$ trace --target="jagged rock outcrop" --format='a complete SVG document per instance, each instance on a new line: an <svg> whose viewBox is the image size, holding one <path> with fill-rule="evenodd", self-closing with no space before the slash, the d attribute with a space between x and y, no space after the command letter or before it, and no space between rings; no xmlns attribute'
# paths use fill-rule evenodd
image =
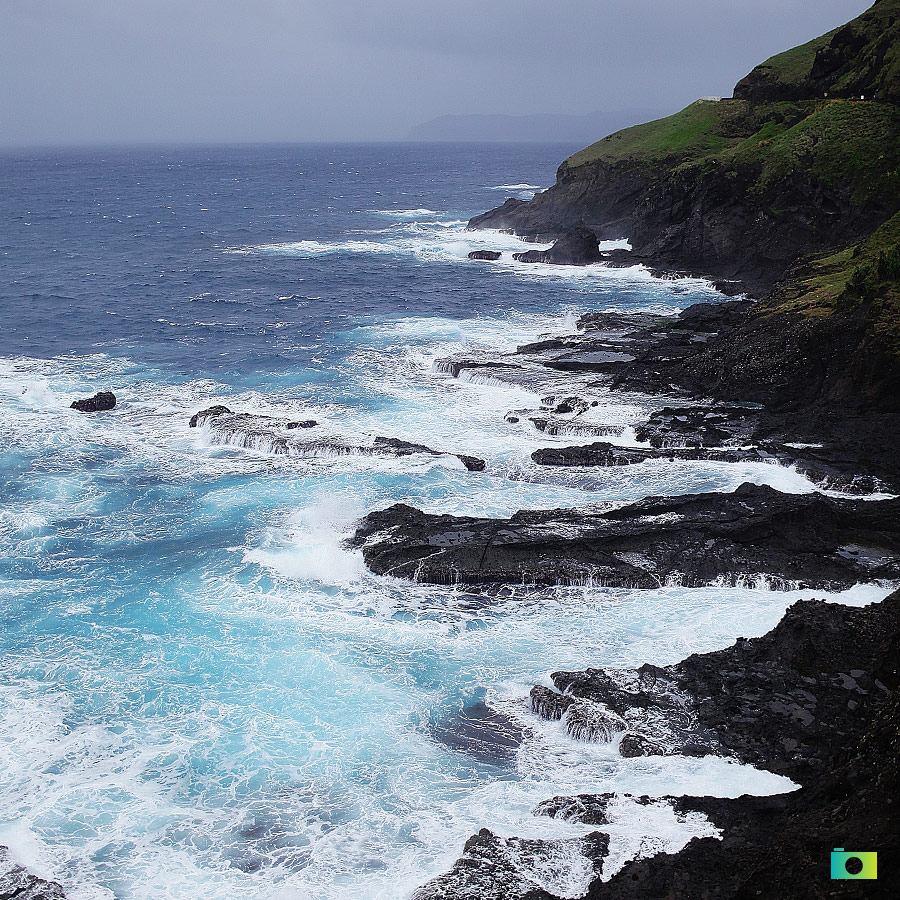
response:
<svg viewBox="0 0 900 900"><path fill-rule="evenodd" d="M499 837L486 828L466 841L462 856L448 873L437 877L414 893L411 900L555 900L555 895L546 889L553 889L560 874L558 860L578 854L590 861L591 875L598 876L602 871L604 858L608 852L609 837L596 831L583 837L550 841Z"/></svg>
<svg viewBox="0 0 900 900"><path fill-rule="evenodd" d="M92 412L107 411L113 409L116 405L117 400L113 392L106 391L97 392L93 397L73 401L70 405L70 408L83 412L94 413Z"/></svg>
<svg viewBox="0 0 900 900"><path fill-rule="evenodd" d="M468 471L479 472L485 469L485 461L472 455L443 453L423 445L392 437L377 436L368 443L361 442L358 436L352 440L338 434L319 434L318 423L314 420L288 421L268 416L248 413L234 413L224 405L216 405L192 415L189 422L191 428L205 427L214 443L267 453L305 458L336 456L367 456L404 457L419 454L433 457L452 456L459 460ZM296 435L295 431L305 431L317 429L312 435Z"/></svg>
<svg viewBox="0 0 900 900"><path fill-rule="evenodd" d="M48 881L32 874L14 861L6 847L0 846L0 900L65 900L65 896L62 886L56 882Z"/></svg>
<svg viewBox="0 0 900 900"><path fill-rule="evenodd" d="M501 258L502 254L500 251L482 250L476 250L478 251L473 251L468 254L468 258L474 260L495 261Z"/></svg>
<svg viewBox="0 0 900 900"><path fill-rule="evenodd" d="M520 511L507 520L427 514L400 503L364 517L351 543L361 548L368 568L377 573L441 584L547 584L592 582L613 586L653 588L672 580L688 585L737 582L757 576L767 576L776 584L844 588L859 582L900 577L900 500L858 501L831 498L821 494L787 495L764 486L744 484L734 492L648 499L617 509Z"/></svg>
<svg viewBox="0 0 900 900"><path fill-rule="evenodd" d="M603 261L596 235L589 229L582 226L566 229L560 238L547 250L532 250L513 254L514 259L521 262L536 263L545 263L561 265L587 265Z"/></svg>

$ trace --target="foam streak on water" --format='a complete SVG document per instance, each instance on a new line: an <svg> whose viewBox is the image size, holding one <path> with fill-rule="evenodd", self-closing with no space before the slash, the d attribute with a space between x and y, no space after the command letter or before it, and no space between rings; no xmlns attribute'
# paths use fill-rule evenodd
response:
<svg viewBox="0 0 900 900"><path fill-rule="evenodd" d="M470 188L472 163L435 148L435 158L338 148L140 158L141 181L130 157L58 162L45 196L48 161L14 161L33 199L28 229L11 228L2 284L12 285L16 324L0 345L0 489L0 842L38 873L61 880L72 900L84 898L370 898L398 900L452 864L468 835L485 826L505 837L575 838L590 829L531 813L548 796L580 792L740 794L790 790L785 779L722 759L620 758L613 745L579 741L530 712L528 690L557 669L666 663L771 629L791 602L809 594L752 586L628 592L589 587L516 592L500 601L372 576L344 542L361 515L401 500L432 512L505 516L519 509L627 502L651 494L732 489L747 479L802 493L814 487L796 472L776 466L657 462L610 471L554 470L531 463L534 448L577 441L504 421L506 411L540 404L539 389L455 379L434 370L434 361L459 353L504 353L543 334L569 330L588 308L670 311L716 295L704 282L661 282L639 268L567 270L513 263L510 253L524 244L510 235L465 232L468 215L497 201L493 187ZM361 447L384 435L486 459L484 473L466 472L453 456L286 455L214 442L208 428L188 428L190 415L213 404L282 421L314 418L323 433ZM666 803L644 808L623 800L614 807L608 873L636 854L673 850L713 828L701 816L679 821ZM483 700L524 729L524 743L506 758L470 755L438 739L461 709ZM525 191L550 177L557 149L479 157L487 185ZM654 401L613 396L599 384L595 418L620 427L626 444ZM564 896L578 896L591 874L578 853L554 857L534 878ZM112 412L87 417L67 407L100 388L113 389L121 401ZM55 269L29 251L31 235L61 249ZM1 193L9 221L19 222L22 185ZM499 264L471 264L466 253L485 246L504 251ZM862 588L839 599L864 604L886 593Z"/></svg>

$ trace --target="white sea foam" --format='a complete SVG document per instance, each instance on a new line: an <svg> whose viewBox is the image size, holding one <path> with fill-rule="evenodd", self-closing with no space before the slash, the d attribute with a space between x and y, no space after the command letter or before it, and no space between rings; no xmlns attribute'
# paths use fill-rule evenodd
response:
<svg viewBox="0 0 900 900"><path fill-rule="evenodd" d="M289 578L331 585L346 585L359 581L366 570L360 552L345 549L344 544L362 513L358 496L321 495L310 505L294 511L283 526L269 531L260 546L247 550L244 555L245 561L258 564Z"/></svg>
<svg viewBox="0 0 900 900"><path fill-rule="evenodd" d="M415 221L430 216L438 216L437 212L433 210L425 208L418 208L414 209L377 210L376 212L387 217L403 220Z"/></svg>
<svg viewBox="0 0 900 900"><path fill-rule="evenodd" d="M537 191L543 190L541 186L524 183L518 183L516 184L504 184L491 187L490 190L507 191L520 191L524 190Z"/></svg>
<svg viewBox="0 0 900 900"><path fill-rule="evenodd" d="M100 900L129 891L149 899L301 898L399 900L452 864L469 834L487 826L500 835L571 841L590 828L533 814L535 805L553 795L610 791L638 794L769 793L792 788L785 779L725 760L671 757L622 760L612 743L575 741L562 722L545 722L529 710L528 690L558 669L667 663L770 630L793 600L814 596L861 606L884 597L888 588L867 586L840 595L813 591L776 592L756 583L688 590L672 584L640 593L589 586L519 591L489 604L464 592L372 576L345 542L360 514L401 500L432 512L505 516L519 509L625 502L652 493L720 489L753 479L799 493L813 486L796 472L765 464L651 463L616 471L562 472L530 463L533 448L571 442L503 422L506 410L539 405L540 394L519 386L464 383L432 371L433 360L462 352L502 352L541 335L572 329L577 310L554 316L511 315L471 322L414 316L348 331L338 393L302 379L279 391L236 388L208 379L181 381L108 356L0 362L0 421L9 451L36 466L30 495L13 497L0 515L0 547L24 573L0 582L0 605L20 620L32 606L47 621L72 623L71 634L38 626L34 646L5 655L0 699L0 823L0 841L41 874L61 880L72 900ZM471 473L427 459L287 458L208 444L187 417L215 403L281 420L315 418L330 432L348 436L383 434L487 459L487 473ZM428 724L477 694L526 728L526 740L506 769L490 767L436 741ZM611 806L611 852L604 878L633 856L672 850L715 829L701 816L677 818L665 802L642 808L623 797ZM575 844L566 842L530 867L527 878L560 896L580 896L592 874ZM646 417L645 399L616 397L599 387L595 421L627 426ZM99 384L113 388L121 400L113 412L88 418L66 408ZM49 592L43 566L55 566Z"/></svg>
<svg viewBox="0 0 900 900"><path fill-rule="evenodd" d="M227 253L279 256L308 259L337 254L355 254L409 256L432 262L469 262L468 253L477 250L495 250L502 254L500 259L488 264L491 271L531 279L562 281L588 287L592 285L637 286L656 285L670 299L675 289L718 295L712 285L704 279L685 278L675 282L656 278L642 265L616 269L601 263L585 266L564 266L536 263L524 263L513 260L512 253L535 249L548 249L552 243L532 243L502 231L489 229L470 231L463 220L423 220L428 210L408 210L389 228L360 232L371 235L370 239L352 238L334 241L306 240L271 243L226 249ZM629 240L623 239L600 242L600 250L631 249Z"/></svg>

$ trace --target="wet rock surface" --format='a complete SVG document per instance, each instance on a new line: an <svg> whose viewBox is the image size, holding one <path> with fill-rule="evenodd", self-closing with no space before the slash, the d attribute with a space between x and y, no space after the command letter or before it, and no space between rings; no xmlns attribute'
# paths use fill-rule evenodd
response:
<svg viewBox="0 0 900 900"><path fill-rule="evenodd" d="M26 869L15 862L6 847L0 846L0 900L65 900L65 896L62 886L55 882L48 881L30 873Z"/></svg>
<svg viewBox="0 0 900 900"><path fill-rule="evenodd" d="M482 250L476 250L478 251L473 251L468 254L468 258L473 260L494 261L500 259L502 255L500 251Z"/></svg>
<svg viewBox="0 0 900 900"><path fill-rule="evenodd" d="M553 797L539 803L533 813L601 829L611 822L610 807L622 797L639 804L672 803L676 817L702 814L721 830L721 837L694 838L677 854L664 853L628 862L606 882L594 876L584 896L593 900L668 898L672 900L748 900L755 897L895 897L900 889L900 820L896 810L900 787L900 591L880 603L857 609L817 600L794 603L777 626L763 637L739 641L725 650L695 655L667 668L644 666L632 672L593 670L553 674L555 688L535 687L531 705L550 719L566 715L579 703L589 703L655 727L645 738L659 742L661 752L694 752L689 744L672 744L672 735L684 732L700 736L713 749L786 775L802 784L798 791L767 797L633 797L611 793ZM547 900L547 894L524 894L509 853L511 844L484 830L470 840L451 873L430 883L419 897L447 900L479 896L533 896ZM830 879L830 853L836 847L877 849L879 868L878 882L835 882ZM608 849L600 841L580 848L590 863L601 862Z"/></svg>
<svg viewBox="0 0 900 900"><path fill-rule="evenodd" d="M434 370L469 381L521 387L543 396L540 408L511 410L505 419L514 424L526 421L545 434L591 438L620 437L626 428L598 419L598 398L614 391L680 398L680 402L652 410L645 420L633 422L635 437L651 450L668 450L667 456L642 453L643 447L596 448L600 453L584 453L584 462L574 462L579 454L575 448L546 448L533 457L545 465L620 465L655 458L733 462L769 462L791 467L827 488L854 493L890 492L900 484L900 455L895 452L894 434L900 432L900 415L836 411L824 416L804 404L801 409L783 408L768 395L752 392L747 400L733 390L731 402L709 398L723 395L722 378L687 377L699 360L741 341L732 332L746 318L751 304L745 300L692 305L676 317L647 314L587 313L578 320L578 333L548 337L520 346L514 353L460 357L436 361Z"/></svg>
<svg viewBox="0 0 900 900"><path fill-rule="evenodd" d="M369 443L350 441L338 434L322 433L319 424L314 420L287 421L263 415L232 412L228 407L216 405L193 415L189 422L191 428L206 427L214 443L273 454L312 458L320 456L367 456L404 457L418 454L433 457L452 456L459 460L468 471L479 472L485 469L485 461L472 455L445 453L423 445L392 437L377 436ZM293 434L298 431L306 431L316 430L309 436Z"/></svg>
<svg viewBox="0 0 900 900"><path fill-rule="evenodd" d="M351 543L362 550L367 565L373 572L441 584L525 584L593 583L634 588L652 588L673 580L688 586L735 583L749 576L766 575L777 585L806 585L838 590L862 582L900 577L900 500L862 501L832 498L821 494L787 495L765 486L744 484L731 494L716 493L648 499L616 509L589 508L518 512L507 520L427 514L401 503L363 518Z"/></svg>
<svg viewBox="0 0 900 900"><path fill-rule="evenodd" d="M486 828L466 841L462 855L449 872L434 879L413 894L412 900L517 900L555 900L553 890L559 877L560 858L571 857L576 854L583 857L595 878L602 872L603 860L608 851L609 839L605 834L593 832L581 838L563 839L554 841L499 837Z"/></svg>
<svg viewBox="0 0 900 900"><path fill-rule="evenodd" d="M577 226L567 230L546 250L532 250L512 254L515 260L528 263L544 263L562 265L586 265L601 262L603 258L599 249L597 237L593 231L583 226Z"/></svg>
<svg viewBox="0 0 900 900"><path fill-rule="evenodd" d="M93 397L74 401L70 404L70 408L83 412L91 413L95 412L112 410L116 405L116 398L113 392L106 391L96 393Z"/></svg>
<svg viewBox="0 0 900 900"><path fill-rule="evenodd" d="M797 601L770 633L755 639L739 638L731 648L692 656L677 664L660 668L647 664L632 672L592 669L576 672L555 672L551 677L556 690L537 685L531 704L538 714L553 720L561 707L567 712L577 703L590 703L635 723L629 731L657 744L661 753L697 754L700 748L714 749L802 782L823 772L829 761L897 687L900 643L900 596L899 592L884 602L860 609L822 601Z"/></svg>
<svg viewBox="0 0 900 900"><path fill-rule="evenodd" d="M571 467L615 467L633 465L654 460L708 461L722 463L767 463L792 468L823 487L851 494L871 494L884 490L886 486L876 477L858 475L851 462L846 464L825 454L822 459L815 448L798 449L783 445L764 443L750 448L729 448L696 446L649 449L631 446L625 447L605 442L595 442L589 445L542 448L531 453L533 461L541 465Z"/></svg>

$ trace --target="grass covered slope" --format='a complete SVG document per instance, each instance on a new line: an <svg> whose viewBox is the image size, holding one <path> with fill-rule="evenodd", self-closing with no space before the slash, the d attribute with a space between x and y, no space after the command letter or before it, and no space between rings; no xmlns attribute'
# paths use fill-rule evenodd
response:
<svg viewBox="0 0 900 900"><path fill-rule="evenodd" d="M755 68L737 84L734 94L736 98L758 102L776 99L795 99L831 97L873 96L877 91L878 99L900 103L900 0L878 0L869 10L845 25L807 43L774 56Z"/></svg>
<svg viewBox="0 0 900 900"><path fill-rule="evenodd" d="M759 315L770 315L774 313L798 313L807 317L820 317L852 313L865 307L871 316L873 337L900 360L900 212L881 226L867 239L837 252L806 260L759 308Z"/></svg>
<svg viewBox="0 0 900 900"><path fill-rule="evenodd" d="M744 100L726 99L716 102L698 101L674 115L613 134L571 156L561 166L571 178L579 167L593 165L614 166L624 163L651 168L665 167L667 176L693 166L710 169L721 165L726 176L735 178L743 172L752 174L751 192L761 194L774 181L799 172L824 185L837 189L850 186L848 197L857 206L876 196L889 201L900 196L900 107L882 103L842 100L781 102L754 104Z"/></svg>
<svg viewBox="0 0 900 900"><path fill-rule="evenodd" d="M734 98L696 102L674 115L617 132L572 155L559 166L556 184L527 202L515 199L471 221L471 226L509 228L526 237L551 240L572 227L587 226L602 239L629 237L637 254L658 266L685 269L721 280L733 280L758 296L766 294L802 256L833 252L857 243L900 210L900 0L880 0L849 24L762 63L737 85Z"/></svg>

